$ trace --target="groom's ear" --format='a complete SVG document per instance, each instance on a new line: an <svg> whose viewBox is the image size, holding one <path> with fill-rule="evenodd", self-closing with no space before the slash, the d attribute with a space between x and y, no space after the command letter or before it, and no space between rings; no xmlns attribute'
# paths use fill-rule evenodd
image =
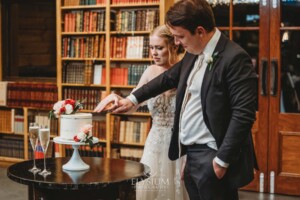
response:
<svg viewBox="0 0 300 200"><path fill-rule="evenodd" d="M205 30L202 26L198 26L195 31L195 34L198 34L201 38L203 35L204 32L205 34Z"/></svg>

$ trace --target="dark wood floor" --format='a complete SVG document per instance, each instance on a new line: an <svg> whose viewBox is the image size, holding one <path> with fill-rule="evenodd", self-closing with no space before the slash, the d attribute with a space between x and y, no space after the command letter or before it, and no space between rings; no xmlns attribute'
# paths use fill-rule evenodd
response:
<svg viewBox="0 0 300 200"><path fill-rule="evenodd" d="M300 196L293 196L281 195L273 194L261 193L251 192L243 191L239 191L239 196L240 200L300 200Z"/></svg>

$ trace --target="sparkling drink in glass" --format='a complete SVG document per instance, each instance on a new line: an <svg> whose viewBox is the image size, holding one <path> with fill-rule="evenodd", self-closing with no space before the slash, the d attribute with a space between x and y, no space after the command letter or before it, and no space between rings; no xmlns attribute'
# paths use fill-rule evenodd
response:
<svg viewBox="0 0 300 200"><path fill-rule="evenodd" d="M38 142L38 139L39 127L37 123L30 123L29 126L29 140L33 150L33 167L28 171L35 173L40 171L42 170L36 167L35 157L35 153Z"/></svg>
<svg viewBox="0 0 300 200"><path fill-rule="evenodd" d="M49 175L52 173L49 171L47 171L46 166L46 154L47 150L50 140L50 129L48 128L40 128L39 131L39 136L40 144L42 148L44 155L44 167L43 171L42 171L38 174L45 176Z"/></svg>

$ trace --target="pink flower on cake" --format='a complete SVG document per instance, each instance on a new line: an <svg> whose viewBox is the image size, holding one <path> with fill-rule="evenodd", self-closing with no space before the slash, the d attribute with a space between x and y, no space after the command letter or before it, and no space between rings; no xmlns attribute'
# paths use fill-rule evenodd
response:
<svg viewBox="0 0 300 200"><path fill-rule="evenodd" d="M86 134L90 132L92 129L92 125L91 124L87 124L85 125L82 127L81 127L80 131Z"/></svg>
<svg viewBox="0 0 300 200"><path fill-rule="evenodd" d="M83 108L83 106L82 102L73 100L74 99L64 99L66 100L62 100L55 103L53 107L53 110L49 112L50 118L54 115L57 119L60 115L64 114L68 114L66 115L73 114L79 110Z"/></svg>
<svg viewBox="0 0 300 200"><path fill-rule="evenodd" d="M76 135L75 135L73 139L74 139L75 142L80 142L89 143L90 147L92 148L94 144L93 141L93 136L89 135L89 134L92 129L92 125L91 124L87 124L85 125L80 128L80 132Z"/></svg>
<svg viewBox="0 0 300 200"><path fill-rule="evenodd" d="M86 137L88 135L82 132L78 133L75 137L74 135L74 141L77 142L84 142L84 141Z"/></svg>

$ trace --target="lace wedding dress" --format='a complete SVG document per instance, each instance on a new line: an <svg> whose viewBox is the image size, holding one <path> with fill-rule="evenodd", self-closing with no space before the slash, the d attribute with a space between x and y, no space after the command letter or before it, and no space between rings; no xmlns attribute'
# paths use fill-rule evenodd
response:
<svg viewBox="0 0 300 200"><path fill-rule="evenodd" d="M176 92L175 90L160 95L154 98L148 100L147 104L152 117L152 126L146 141L142 158L141 163L149 166L151 171L150 177L143 181L137 183L136 188L137 200L184 200L189 198L184 187L184 183L180 178L180 173L182 164L182 160L171 161L168 157L168 151L171 138L171 131L174 118L175 108L175 102Z"/></svg>

